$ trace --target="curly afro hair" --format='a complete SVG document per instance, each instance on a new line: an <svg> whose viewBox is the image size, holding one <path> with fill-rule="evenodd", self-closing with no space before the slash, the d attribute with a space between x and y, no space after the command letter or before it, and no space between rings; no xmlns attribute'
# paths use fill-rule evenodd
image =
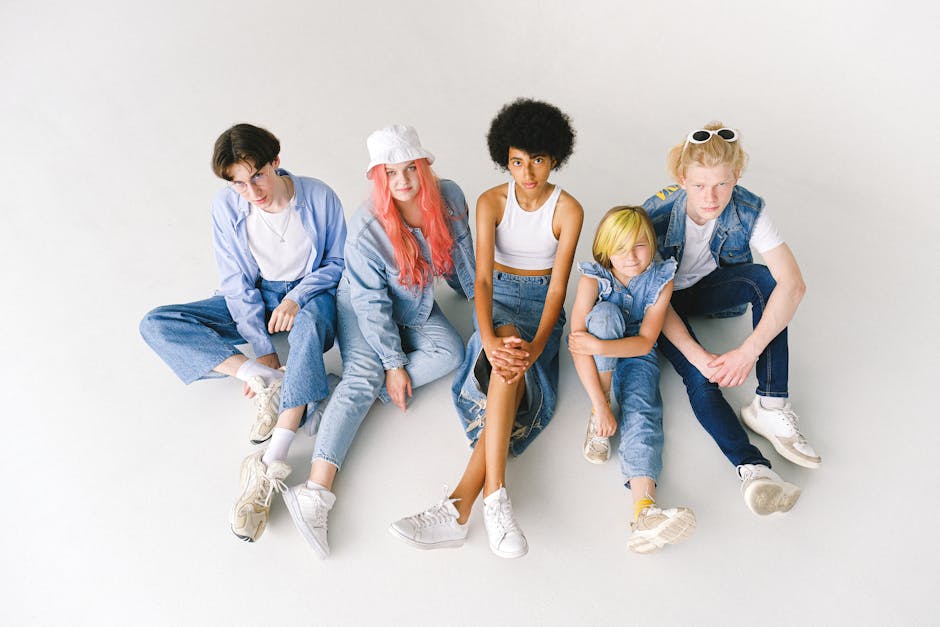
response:
<svg viewBox="0 0 940 627"><path fill-rule="evenodd" d="M564 164L573 151L575 132L568 116L555 106L545 102L524 98L520 98L502 107L502 108L492 121L487 136L488 147L492 160L504 170L508 169L508 153L511 146L531 154L544 154L552 157L556 162L553 169L558 169Z"/></svg>

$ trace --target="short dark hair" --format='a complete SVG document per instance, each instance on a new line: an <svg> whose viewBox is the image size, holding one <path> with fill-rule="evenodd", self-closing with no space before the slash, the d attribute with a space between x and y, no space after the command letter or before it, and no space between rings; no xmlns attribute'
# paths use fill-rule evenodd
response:
<svg viewBox="0 0 940 627"><path fill-rule="evenodd" d="M556 161L554 169L560 168L572 153L576 134L571 124L570 118L558 108L546 102L523 98L519 98L503 107L493 119L487 137L488 147L492 160L504 170L508 168L508 153L511 146L531 154L543 154L551 157Z"/></svg>
<svg viewBox="0 0 940 627"><path fill-rule="evenodd" d="M225 180L232 180L227 170L233 165L239 163L249 164L257 170L276 159L280 152L280 142L273 134L262 128L245 123L241 123L233 126L221 134L215 142L212 161L212 169L217 176Z"/></svg>

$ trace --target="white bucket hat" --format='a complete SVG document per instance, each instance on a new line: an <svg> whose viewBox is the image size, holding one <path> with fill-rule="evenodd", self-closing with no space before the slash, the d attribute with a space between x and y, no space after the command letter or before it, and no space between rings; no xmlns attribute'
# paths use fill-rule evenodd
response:
<svg viewBox="0 0 940 627"><path fill-rule="evenodd" d="M430 163L434 163L434 155L422 147L417 132L413 127L405 125L392 125L378 130L369 135L367 142L370 160L366 173L367 177L374 166L381 164L394 164L424 158Z"/></svg>

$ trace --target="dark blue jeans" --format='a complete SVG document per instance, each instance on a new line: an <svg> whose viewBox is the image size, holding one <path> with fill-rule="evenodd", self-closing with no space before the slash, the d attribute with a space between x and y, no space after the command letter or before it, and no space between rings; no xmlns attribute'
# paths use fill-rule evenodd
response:
<svg viewBox="0 0 940 627"><path fill-rule="evenodd" d="M730 310L751 304L753 325L758 325L776 283L766 266L750 263L746 263L717 269L692 286L673 293L671 304L685 324L691 335L695 337L688 320L691 315L721 316ZM694 414L732 464L761 464L769 467L770 463L750 441L736 414L724 398L718 385L709 382L663 334L659 342L659 350L671 363L684 382ZM787 332L785 328L765 349L759 357L755 371L758 381L757 394L765 396L788 397L788 359Z"/></svg>

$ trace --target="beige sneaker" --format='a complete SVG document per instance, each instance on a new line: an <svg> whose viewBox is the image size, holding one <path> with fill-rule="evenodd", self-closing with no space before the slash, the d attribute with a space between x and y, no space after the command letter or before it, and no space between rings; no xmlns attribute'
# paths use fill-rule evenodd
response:
<svg viewBox="0 0 940 627"><path fill-rule="evenodd" d="M258 451L244 459L241 465L241 493L234 506L231 516L231 529L236 536L245 541L254 542L264 531L268 522L271 499L274 491L282 492L287 488L282 480L289 475L291 470L287 463L279 461L268 466L263 463L262 458L264 451Z"/></svg>
<svg viewBox="0 0 940 627"><path fill-rule="evenodd" d="M595 464L601 464L607 461L610 456L610 445L609 438L596 436L596 426L595 415L592 409L588 424L583 447L583 455L586 460Z"/></svg>
<svg viewBox="0 0 940 627"><path fill-rule="evenodd" d="M801 494L801 489L795 485L782 480L780 476L766 466L760 465L746 464L737 467L737 471L742 483L741 487L747 507L756 515L767 515L779 512L787 512L795 505Z"/></svg>
<svg viewBox="0 0 940 627"><path fill-rule="evenodd" d="M265 385L264 381L260 376L255 376L248 381L248 385L255 393L254 401L256 408L255 422L252 426L249 438L252 444L259 444L269 439L276 424L279 413L282 379L277 380L269 386Z"/></svg>
<svg viewBox="0 0 940 627"><path fill-rule="evenodd" d="M628 542L628 547L631 551L642 554L655 552L661 549L665 544L676 544L688 538L694 530L696 525L696 519L691 509L683 507L664 509L660 509L654 505L643 509L635 522L631 523L632 534Z"/></svg>
<svg viewBox="0 0 940 627"><path fill-rule="evenodd" d="M746 426L756 433L764 437L770 441L778 453L790 461L806 468L818 468L821 464L822 460L813 447L805 438L799 430L799 418L788 400L782 408L768 409L763 407L759 397L755 396L752 402L741 409L741 417Z"/></svg>

